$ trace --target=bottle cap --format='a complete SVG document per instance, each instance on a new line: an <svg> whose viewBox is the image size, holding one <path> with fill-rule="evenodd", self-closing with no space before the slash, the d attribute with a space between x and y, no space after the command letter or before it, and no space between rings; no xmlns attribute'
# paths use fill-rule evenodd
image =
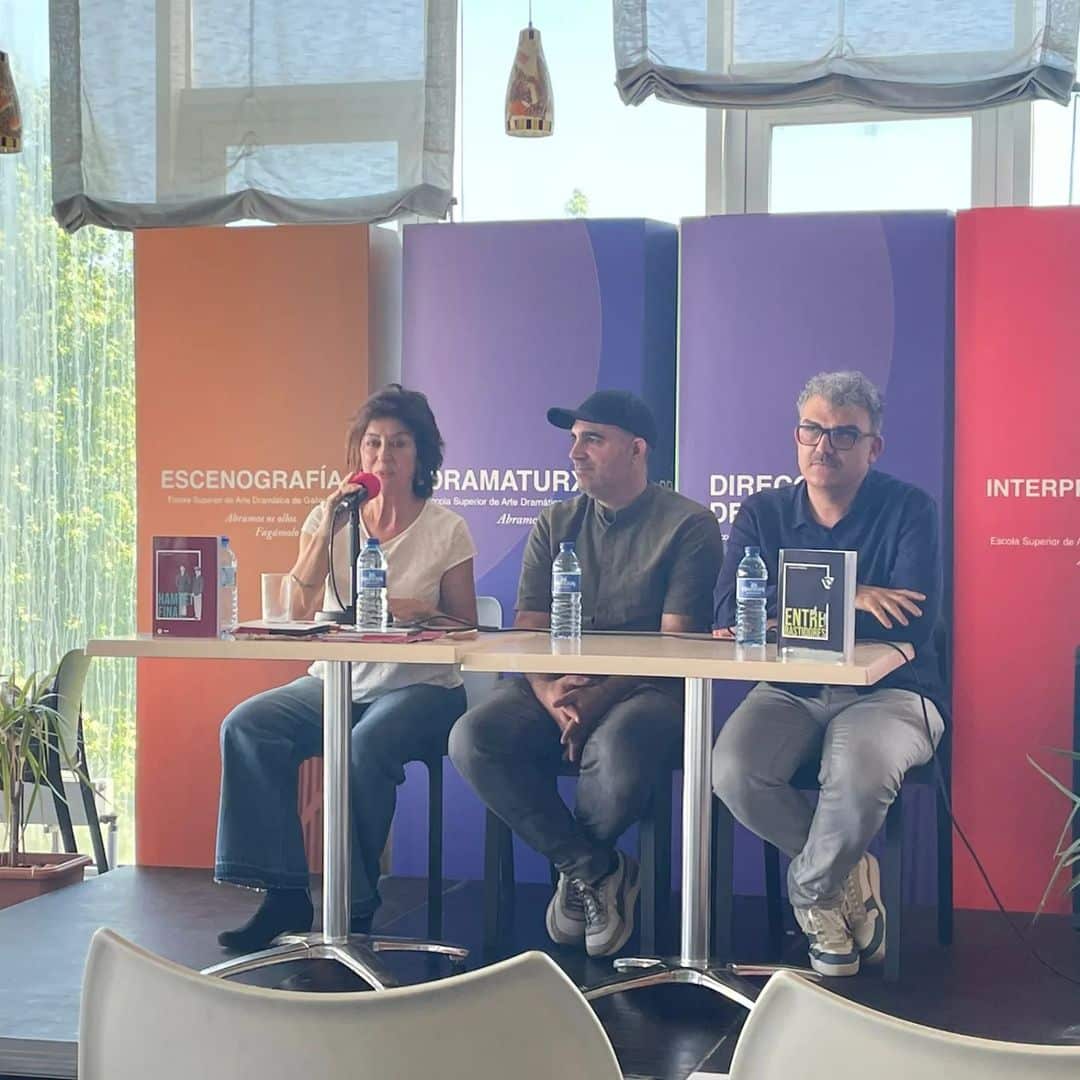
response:
<svg viewBox="0 0 1080 1080"><path fill-rule="evenodd" d="M574 551L575 547L575 541L564 541L560 543L560 551Z"/></svg>
<svg viewBox="0 0 1080 1080"><path fill-rule="evenodd" d="M220 542L222 546L228 545L229 541L229 537L224 535L220 537Z"/></svg>
<svg viewBox="0 0 1080 1080"><path fill-rule="evenodd" d="M755 557L760 555L760 548L756 546L746 546L743 553L747 556Z"/></svg>
<svg viewBox="0 0 1080 1080"><path fill-rule="evenodd" d="M377 538L373 537L369 537L366 542L366 547L380 547L380 542Z"/></svg>

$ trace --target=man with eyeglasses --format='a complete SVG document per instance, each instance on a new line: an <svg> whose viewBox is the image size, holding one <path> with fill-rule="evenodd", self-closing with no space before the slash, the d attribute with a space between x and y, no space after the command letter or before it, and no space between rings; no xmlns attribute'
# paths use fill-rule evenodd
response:
<svg viewBox="0 0 1080 1080"><path fill-rule="evenodd" d="M885 917L878 862L867 850L909 768L929 761L945 727L937 703L945 701L932 635L940 612L941 572L937 508L928 493L873 468L883 450L881 395L860 372L835 372L813 376L799 396L796 446L802 482L758 493L744 502L734 524L716 589L715 636L730 637L735 620L737 567L746 546L758 546L769 570L768 615L775 618L778 553L781 548L857 550L856 637L913 643L917 659L868 688L758 684L727 720L713 748L714 791L742 824L792 857L787 885L797 921L810 940L810 965L823 975L856 975L861 964L883 961ZM821 793L815 810L789 782L796 771L809 761L820 761ZM920 688L927 699L924 717Z"/></svg>

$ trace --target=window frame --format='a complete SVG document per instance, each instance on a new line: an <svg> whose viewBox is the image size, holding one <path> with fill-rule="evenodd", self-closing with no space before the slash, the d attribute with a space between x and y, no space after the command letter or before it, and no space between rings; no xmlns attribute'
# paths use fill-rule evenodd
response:
<svg viewBox="0 0 1080 1080"><path fill-rule="evenodd" d="M881 122L916 119L968 117L972 122L972 146L971 207L1029 205L1031 192L1032 131L1030 102L1023 102L1012 105L961 113L951 112L906 113L846 104L754 110L711 110L707 120L706 213L769 213L772 130L778 126Z"/></svg>

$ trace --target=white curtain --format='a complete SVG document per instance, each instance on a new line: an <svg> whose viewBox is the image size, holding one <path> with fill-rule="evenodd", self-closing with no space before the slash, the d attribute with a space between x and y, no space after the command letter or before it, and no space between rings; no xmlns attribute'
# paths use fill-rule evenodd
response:
<svg viewBox="0 0 1080 1080"><path fill-rule="evenodd" d="M672 102L738 108L807 105L844 101L905 111L967 111L1037 97L1067 102L1075 80L1080 0L614 0L614 27L618 90L627 104L638 104L650 95Z"/></svg>
<svg viewBox="0 0 1080 1080"><path fill-rule="evenodd" d="M376 222L407 213L443 218L450 206L454 129L457 0L50 0L52 88L53 203L57 222L71 232L90 222L118 229L219 224L245 217L275 222Z"/></svg>

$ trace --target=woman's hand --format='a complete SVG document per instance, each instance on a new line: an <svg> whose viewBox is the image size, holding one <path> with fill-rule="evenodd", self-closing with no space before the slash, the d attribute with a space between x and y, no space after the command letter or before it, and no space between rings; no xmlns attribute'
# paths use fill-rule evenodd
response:
<svg viewBox="0 0 1080 1080"><path fill-rule="evenodd" d="M335 521L336 509L343 499L360 490L361 486L345 479L323 499L321 504L324 511L324 519L322 523L322 528L329 531Z"/></svg>

